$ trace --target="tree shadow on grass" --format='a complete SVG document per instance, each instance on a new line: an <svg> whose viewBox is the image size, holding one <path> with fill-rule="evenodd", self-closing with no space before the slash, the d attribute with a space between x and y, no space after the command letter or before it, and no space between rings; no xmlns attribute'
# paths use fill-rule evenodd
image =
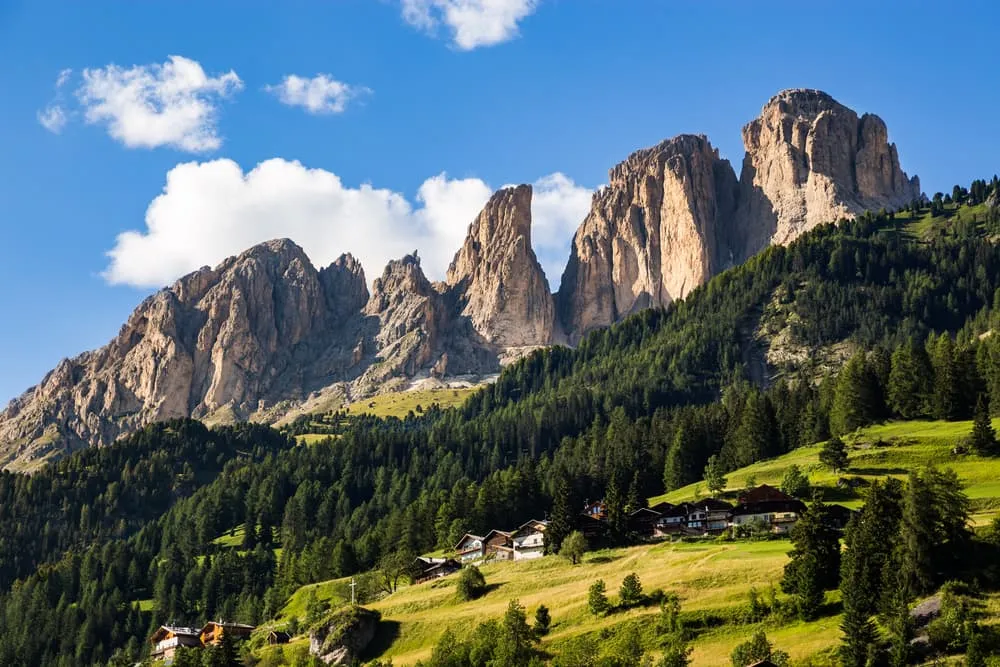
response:
<svg viewBox="0 0 1000 667"><path fill-rule="evenodd" d="M851 467L848 472L854 475L876 476L901 475L907 474L909 470L898 467Z"/></svg>
<svg viewBox="0 0 1000 667"><path fill-rule="evenodd" d="M382 656L392 645L399 636L401 625L398 621L390 620L381 620L377 626L375 636L362 653L360 657L363 662L372 661Z"/></svg>

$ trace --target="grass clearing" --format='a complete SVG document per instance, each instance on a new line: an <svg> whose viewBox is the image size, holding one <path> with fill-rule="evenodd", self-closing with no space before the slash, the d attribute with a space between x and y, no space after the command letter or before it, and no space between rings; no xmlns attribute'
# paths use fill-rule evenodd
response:
<svg viewBox="0 0 1000 667"><path fill-rule="evenodd" d="M366 414L381 417L390 417L405 418L411 411L416 414L433 406L445 409L461 405L469 395L478 388L472 387L467 388L440 388L387 393L352 403L347 410L348 414L358 416Z"/></svg>

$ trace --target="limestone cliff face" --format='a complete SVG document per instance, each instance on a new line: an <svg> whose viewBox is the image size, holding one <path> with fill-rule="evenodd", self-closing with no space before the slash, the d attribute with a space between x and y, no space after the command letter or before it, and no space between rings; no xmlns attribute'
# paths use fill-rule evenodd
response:
<svg viewBox="0 0 1000 667"><path fill-rule="evenodd" d="M594 195L592 210L575 235L569 262L564 272L558 298L560 320L573 339L643 308L667 304L681 298L731 261L728 240L737 197L737 178L728 162L722 159L704 136L681 135L649 149L638 151L610 171L610 184Z"/></svg>
<svg viewBox="0 0 1000 667"><path fill-rule="evenodd" d="M12 402L0 417L0 462L46 455L46 447L57 444L62 447L109 443L122 434L151 421L183 416L206 418L245 418L264 404L301 394L330 373L344 374L351 365L350 355L332 345L339 326L368 297L363 273L353 258L347 255L322 272L317 272L300 248L286 239L259 245L213 269L203 268L148 298L134 311L116 338L103 348L62 362L40 384ZM324 356L322 367L313 363Z"/></svg>
<svg viewBox="0 0 1000 667"><path fill-rule="evenodd" d="M454 294L463 316L468 318L485 341L500 348L546 345L552 341L554 322L554 306L547 280L531 246L531 186L522 185L501 190L494 194L483 210L470 226L466 240L448 269L446 281L448 290Z"/></svg>
<svg viewBox="0 0 1000 667"><path fill-rule="evenodd" d="M737 226L741 231L739 254L745 258L772 243L787 243L820 224L859 214L866 210L899 209L921 195L918 178L909 179L901 169L895 144L889 144L886 125L879 117L868 114L860 116L825 93L815 90L795 89L780 92L764 106L760 117L745 126L743 132L746 155L743 165Z"/></svg>

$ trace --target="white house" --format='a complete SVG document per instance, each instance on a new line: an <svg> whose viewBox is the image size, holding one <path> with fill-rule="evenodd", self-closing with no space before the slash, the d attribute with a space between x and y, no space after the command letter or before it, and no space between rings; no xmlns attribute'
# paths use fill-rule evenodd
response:
<svg viewBox="0 0 1000 667"><path fill-rule="evenodd" d="M513 535L513 554L514 560L523 560L537 558L544 555L545 545L545 533L548 521L530 520L518 528Z"/></svg>
<svg viewBox="0 0 1000 667"><path fill-rule="evenodd" d="M484 554L483 549L483 537L470 534L465 534L460 541L455 547L456 557L462 562L469 562L482 559Z"/></svg>

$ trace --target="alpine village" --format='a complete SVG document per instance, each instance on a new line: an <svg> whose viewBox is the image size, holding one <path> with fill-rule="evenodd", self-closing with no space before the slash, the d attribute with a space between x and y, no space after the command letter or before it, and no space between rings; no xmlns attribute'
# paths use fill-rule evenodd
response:
<svg viewBox="0 0 1000 667"><path fill-rule="evenodd" d="M265 240L150 293L105 346L64 360L0 412L0 667L316 667L330 665L385 667L867 667L1000 665L1000 179L991 173L931 193L904 170L886 122L810 87L757 91L760 113L730 127L743 146L737 170L703 134L677 135L618 158L575 226L560 276L546 275L532 242L550 185L512 185L493 191L466 229L442 281L424 274L429 247L372 267L340 247L335 260L321 266L292 238ZM404 27L427 48L446 49L411 27L425 16L444 38L452 21L503 1L405 0ZM571 10L549 2L507 2L528 8L509 21L526 43L529 14ZM85 89L77 122L101 125L101 117ZM150 230L177 183L173 179L149 211ZM448 57L459 58L471 37L457 28ZM83 70L85 88L103 74ZM176 58L150 76L165 78Z"/></svg>

